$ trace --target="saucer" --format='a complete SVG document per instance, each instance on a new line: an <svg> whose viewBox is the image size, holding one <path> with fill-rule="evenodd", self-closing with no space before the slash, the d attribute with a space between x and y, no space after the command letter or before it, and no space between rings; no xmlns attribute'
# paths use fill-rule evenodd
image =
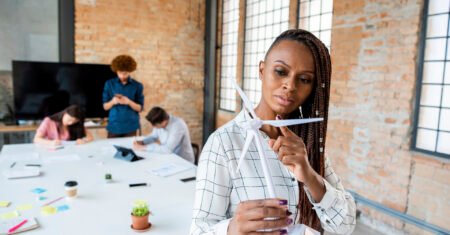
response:
<svg viewBox="0 0 450 235"><path fill-rule="evenodd" d="M152 225L149 221L149 226L147 228L141 229L137 230L139 229L134 229L132 224L131 226L130 224L131 229L137 232L143 232L148 231L151 227Z"/></svg>

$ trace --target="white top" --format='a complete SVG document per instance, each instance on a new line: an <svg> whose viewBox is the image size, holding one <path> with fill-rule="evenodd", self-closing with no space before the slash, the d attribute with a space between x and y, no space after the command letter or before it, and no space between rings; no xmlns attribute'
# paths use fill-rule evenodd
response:
<svg viewBox="0 0 450 235"><path fill-rule="evenodd" d="M153 214L148 219L153 225L148 234L187 234L190 226L194 196L195 181L183 183L180 179L195 176L196 166L173 154L159 154L137 151L136 154L145 158L135 162L128 162L112 158L116 151L112 144L127 147L132 147L133 138L115 138L95 141L82 145L66 145L62 150L50 151L46 148L31 144L5 145L1 151L0 160L0 200L12 202L7 208L0 208L0 215L14 210L19 206L25 204L32 204L33 209L19 212L23 217L36 217L41 226L25 234L109 234L114 235L137 234L130 228L131 222L131 211L134 201L138 199L145 200ZM70 209L46 216L41 214L41 206L46 203L65 195L64 182L74 180L78 182L78 191L77 198L71 200L63 199L49 205L55 207L67 205ZM8 180L1 173L9 169L13 162L17 162L12 169L21 169L27 164L41 164L41 175L37 177ZM168 164L179 164L185 166L190 166L190 169L168 177L162 177L152 174L150 170L159 168ZM38 187L48 190L40 195L45 196L46 200L36 201L37 195L30 191ZM129 187L129 183L150 183L151 187ZM113 182L106 183L104 178L106 173L111 173Z"/></svg>
<svg viewBox="0 0 450 235"><path fill-rule="evenodd" d="M174 153L188 161L194 164L194 155L193 150L191 145L191 141L188 127L184 120L178 117L170 115L168 125L164 128L154 128L151 134L143 140L144 144L148 144L147 150L151 152L166 153ZM152 143L159 139L161 144Z"/></svg>
<svg viewBox="0 0 450 235"><path fill-rule="evenodd" d="M245 130L241 125L251 117L245 112L241 112L231 121L214 132L209 138L203 149L199 160L193 217L190 234L226 234L229 222L233 216L239 203L246 200L265 199L269 197L259 156L255 144L251 144L244 161L238 173L235 173L246 136ZM338 177L334 172L327 157L325 163L325 180L326 192L321 202L315 203L306 187L305 187L307 195L322 223L322 227L329 232L341 234L348 234L352 232L356 222L355 217L356 209L354 200L351 195L345 191ZM293 213L292 217L298 224L298 212L296 208L299 197L298 184L294 176L278 159L277 155L268 145L269 138L264 132L260 132L263 137L263 148L268 159L268 163L275 188L276 196L288 200L289 211Z"/></svg>

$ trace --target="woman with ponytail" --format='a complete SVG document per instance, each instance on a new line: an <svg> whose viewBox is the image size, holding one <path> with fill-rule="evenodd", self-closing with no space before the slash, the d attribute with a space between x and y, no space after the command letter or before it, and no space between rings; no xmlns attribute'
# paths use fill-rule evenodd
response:
<svg viewBox="0 0 450 235"><path fill-rule="evenodd" d="M240 170L236 172L237 165L246 137L246 132L242 124L252 116L244 109L231 121L214 132L209 138L203 149L199 162L197 177L196 197L190 234L287 234L285 228L291 224L305 224L322 233L326 230L337 234L350 234L355 226L355 202L351 195L345 191L338 177L333 170L328 159L325 155L325 148L330 90L331 65L329 52L322 42L309 32L299 29L285 31L279 35L268 50L264 60L259 63L259 77L262 83L262 96L255 110L256 115L263 120L323 117L325 121L281 128L263 125L260 131L264 140L263 146L272 175L276 193L279 198L268 198L268 192L256 147L251 144Z"/></svg>

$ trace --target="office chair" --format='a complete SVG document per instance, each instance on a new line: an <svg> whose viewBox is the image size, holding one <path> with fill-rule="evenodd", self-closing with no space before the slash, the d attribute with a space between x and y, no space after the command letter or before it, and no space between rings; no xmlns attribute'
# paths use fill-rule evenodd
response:
<svg viewBox="0 0 450 235"><path fill-rule="evenodd" d="M191 145L193 149L195 159L194 162L195 165L198 165L199 156L200 152L200 148L198 144L194 143L191 143Z"/></svg>

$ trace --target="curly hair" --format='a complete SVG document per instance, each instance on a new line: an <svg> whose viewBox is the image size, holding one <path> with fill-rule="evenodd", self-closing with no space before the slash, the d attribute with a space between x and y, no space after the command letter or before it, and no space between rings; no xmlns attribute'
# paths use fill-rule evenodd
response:
<svg viewBox="0 0 450 235"><path fill-rule="evenodd" d="M111 63L111 68L113 72L123 71L126 72L132 72L136 70L137 64L135 60L131 56L127 55L119 55L114 58Z"/></svg>

